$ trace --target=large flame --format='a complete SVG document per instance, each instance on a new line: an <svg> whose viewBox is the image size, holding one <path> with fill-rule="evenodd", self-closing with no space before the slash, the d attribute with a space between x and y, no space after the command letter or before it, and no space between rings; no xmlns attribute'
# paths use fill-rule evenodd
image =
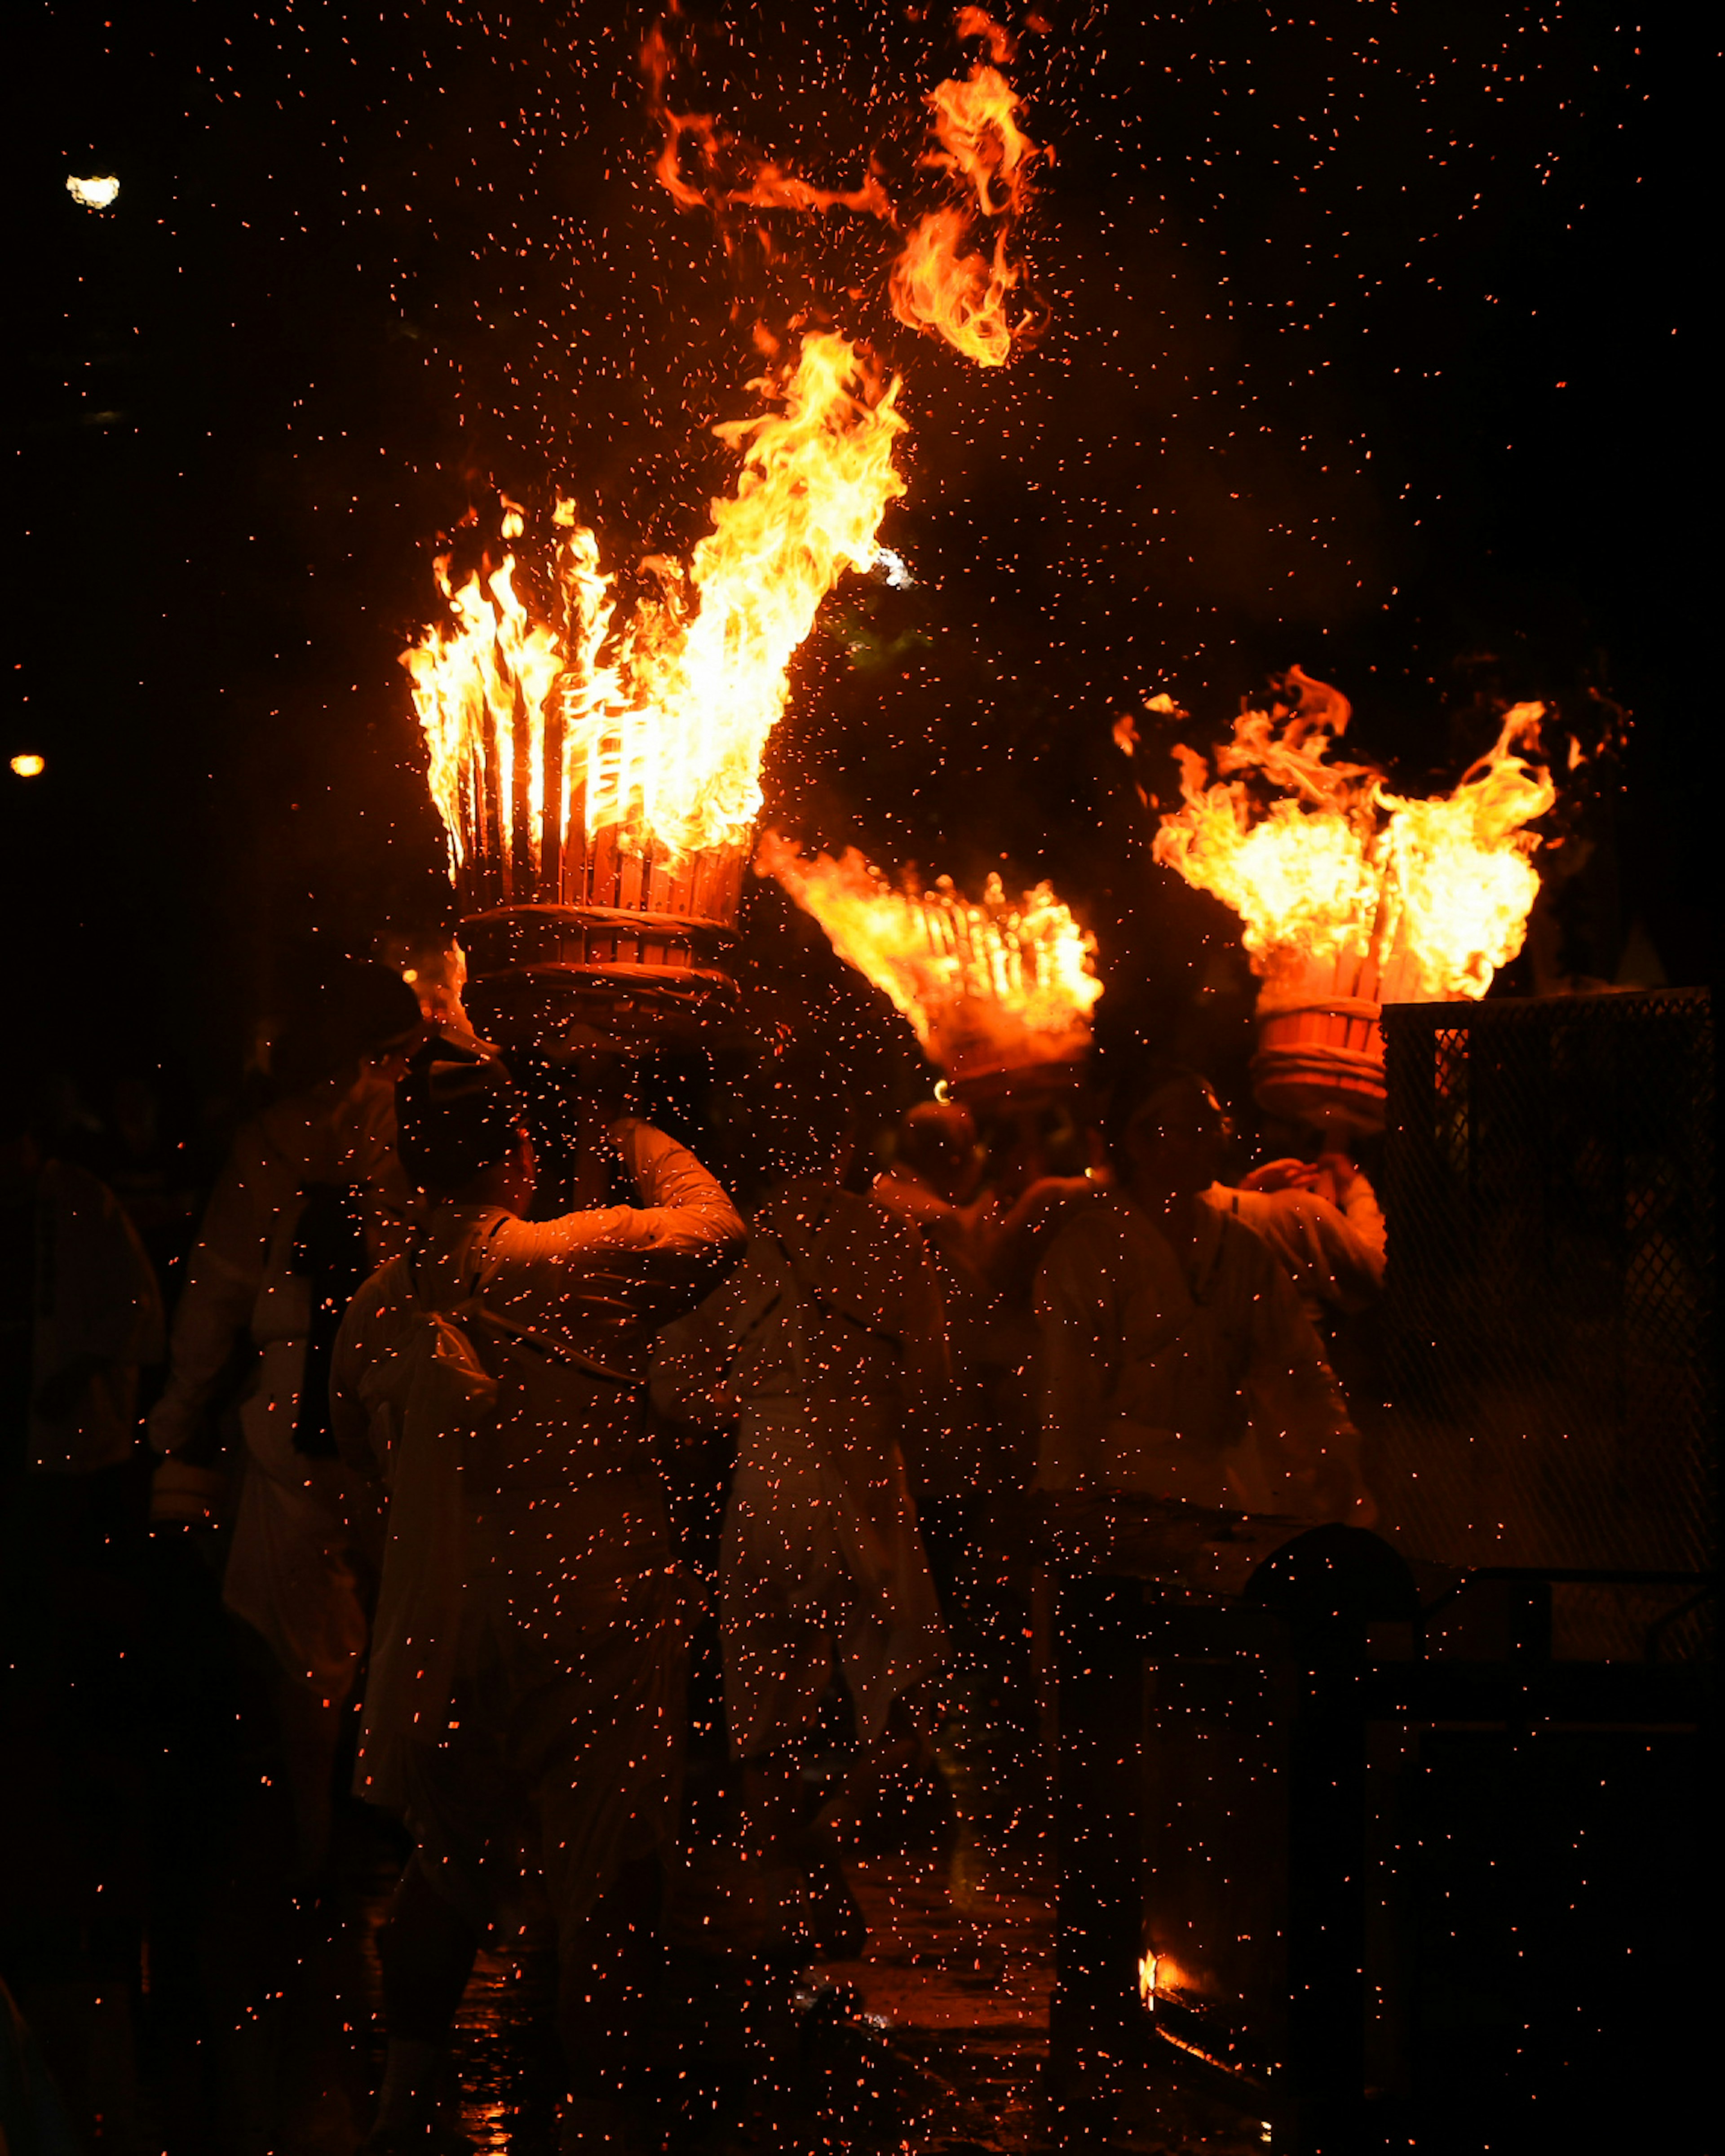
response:
<svg viewBox="0 0 1725 2156"><path fill-rule="evenodd" d="M687 569L658 562L660 592L615 625L615 599L593 536L563 504L554 571L563 622L535 619L516 591L514 555L451 589L446 559L438 567L450 613L403 655L429 747L431 789L448 831L453 872L477 857L499 865L501 897L559 896L549 865L605 833L626 853L678 860L709 848L746 850L761 800L757 773L767 739L786 701L788 666L824 596L845 570L871 564L883 511L904 485L893 465L899 385L843 338L825 331L807 335L791 369L755 385L768 401L763 412L714 429L742 459L734 492L712 504L712 528L696 547Z"/></svg>
<svg viewBox="0 0 1725 2156"><path fill-rule="evenodd" d="M1045 882L1016 900L1008 899L998 875L989 876L982 903L971 901L943 877L931 890L897 889L853 849L835 860L824 853L809 859L775 832L764 834L755 861L757 873L773 875L823 927L838 954L882 989L910 1021L929 1060L957 1077L1072 1060L1085 1052L1091 1039L1090 1012L1102 989L1092 964L1095 944Z"/></svg>
<svg viewBox="0 0 1725 2156"><path fill-rule="evenodd" d="M403 656L428 746L430 788L448 833L451 872L468 899L490 905L558 901L685 913L726 909L752 837L764 744L786 701L788 668L824 595L845 571L872 564L883 511L904 487L893 465L900 388L861 347L832 331L816 331L761 382L762 409L714 430L742 459L738 478L687 563L645 562L659 588L623 615L593 535L561 505L555 557L531 576L506 544L522 536L521 514L511 508L499 547L458 583L447 556L437 566L446 612ZM954 20L960 38L982 39L988 57L929 94L931 145L922 163L940 173L959 204L921 217L905 238L891 294L901 319L937 331L983 365L999 365L1030 327L1008 244L1038 150L1018 124L1015 95L999 69L1012 59L1012 39L981 8L963 7ZM680 207L710 209L726 239L734 210L854 211L901 234L901 217L873 161L855 188L824 189L733 136L712 115L674 110L668 95L677 55L664 24L649 30L640 54L650 109L663 131L656 176ZM995 224L991 251L971 244L979 224Z"/></svg>
<svg viewBox="0 0 1725 2156"><path fill-rule="evenodd" d="M1002 365L1017 341L1027 341L1039 325L1034 313L1010 319L1006 304L1021 275L1010 253L1014 226L1028 203L1029 168L1040 149L1019 126L1017 95L998 67L979 60L966 79L942 81L927 96L934 141L921 162L947 174L960 198L957 205L937 208L916 219L891 274L890 295L894 313L908 326L933 331L980 365ZM961 8L957 25L960 35L986 37L993 59L1004 61L1012 56L1011 43L982 9ZM973 244L979 220L996 221L992 252Z"/></svg>
<svg viewBox="0 0 1725 2156"><path fill-rule="evenodd" d="M1522 752L1537 751L1542 705L1517 705L1506 714L1497 741L1446 797L1418 800L1393 793L1374 768L1327 760L1333 737L1347 725L1347 702L1293 668L1286 679L1296 701L1276 713L1249 709L1235 722L1233 741L1216 752L1214 783L1204 758L1181 747L1183 808L1162 818L1153 855L1227 903L1242 919L1244 944L1265 984L1259 1006L1266 1011L1296 1000L1317 968L1367 957L1407 1000L1479 998L1497 970L1519 952L1540 881L1532 858L1542 840L1528 826L1553 806L1557 794L1546 770Z"/></svg>

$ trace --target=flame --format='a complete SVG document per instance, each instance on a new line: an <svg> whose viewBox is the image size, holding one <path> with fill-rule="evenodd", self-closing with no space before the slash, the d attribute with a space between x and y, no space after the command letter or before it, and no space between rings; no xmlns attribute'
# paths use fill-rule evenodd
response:
<svg viewBox="0 0 1725 2156"><path fill-rule="evenodd" d="M1096 945L1045 881L1015 901L1009 899L997 875L989 876L982 903L973 903L943 877L930 890L896 889L855 849L835 860L824 853L809 859L775 832L764 834L755 861L757 874L775 876L798 904L818 920L839 956L880 988L910 1021L927 1055L949 1073L960 1075L1072 1060L1089 1046L1091 1010L1102 990L1092 963Z"/></svg>
<svg viewBox="0 0 1725 2156"><path fill-rule="evenodd" d="M954 34L960 39L979 38L988 44L989 56L998 65L1009 63L1015 55L1015 44L1009 33L989 16L985 9L973 5L963 5L956 9L953 24Z"/></svg>
<svg viewBox="0 0 1725 2156"><path fill-rule="evenodd" d="M450 608L450 619L403 656L413 679L415 705L428 746L429 788L448 833L452 875L474 855L494 852L502 864L505 890L511 892L519 871L516 842L519 832L533 870L540 865L543 828L545 706L562 665L557 638L545 624L535 622L514 588L515 557L506 552L494 570L470 574L459 588L451 587L448 555L435 562L436 582ZM506 516L506 533L519 517Z"/></svg>
<svg viewBox="0 0 1725 2156"><path fill-rule="evenodd" d="M1029 168L1040 149L1019 125L1017 95L997 66L978 61L965 80L944 80L927 95L934 142L920 162L945 173L963 198L960 205L928 212L912 226L891 275L889 295L894 314L909 326L932 331L980 365L1003 365L1016 343L1030 342L1041 325L1034 311L1009 320L1006 303L1022 275L1010 253L1014 227L1029 200ZM956 26L961 36L986 36L994 60L1011 58L1011 41L982 9L961 8ZM978 218L999 220L991 257L969 244Z"/></svg>
<svg viewBox="0 0 1725 2156"><path fill-rule="evenodd" d="M1149 1949L1142 1955L1138 1965L1138 1987L1141 2001L1153 2012L1158 1996L1172 1999L1181 1994L1190 1995L1200 1993L1206 1988L1201 1980L1190 1974L1168 1953Z"/></svg>
<svg viewBox="0 0 1725 2156"><path fill-rule="evenodd" d="M499 547L458 584L447 557L437 567L445 612L403 656L427 746L430 789L447 832L452 877L489 904L593 900L685 913L712 903L715 887L696 858L727 856L721 884L732 892L761 803L759 768L767 739L786 701L788 667L826 593L845 570L874 564L881 516L904 485L894 466L900 388L865 349L830 330L807 332L785 362L776 335L762 322L755 336L771 362L756 414L713 430L741 458L737 480L687 562L644 562L658 588L623 617L595 537L560 503L555 553L539 575L516 574L526 512L506 499ZM1012 58L1013 40L981 8L961 8L954 21L960 37L983 39L989 57L927 95L932 141L923 161L964 198L916 221L890 282L901 319L934 329L983 365L1000 365L1036 325L1007 305L1020 280L1008 246L1038 149L1018 124L1015 95L999 67ZM875 164L854 189L823 189L732 135L711 114L674 110L668 95L677 55L663 23L646 33L639 64L663 138L654 165L660 182L682 208L709 208L724 235L733 209L854 210L902 230ZM997 223L991 254L970 244L979 222ZM616 874L624 855L639 872Z"/></svg>
<svg viewBox="0 0 1725 2156"><path fill-rule="evenodd" d="M1006 312L1005 300L1019 280L1019 271L1008 258L1008 234L999 234L992 261L963 248L972 222L965 211L944 208L923 216L912 228L891 274L890 293L894 313L910 327L931 328L967 357L983 366L1001 365L1011 355L1015 330Z"/></svg>
<svg viewBox="0 0 1725 2156"><path fill-rule="evenodd" d="M680 208L711 211L730 250L729 213L739 208L856 212L906 234L888 278L892 313L909 327L934 332L979 365L999 366L1040 328L1040 314L1032 307L1011 321L1006 303L1023 275L1010 251L1014 224L1029 202L1029 167L1042 151L1019 125L1017 95L999 68L1014 57L1014 41L982 8L968 5L956 11L953 27L959 38L981 38L990 54L964 78L943 80L927 94L931 143L918 162L945 176L962 199L917 216L906 229L875 162L855 188L822 188L731 133L713 115L674 110L668 93L677 57L663 24L655 24L644 40L640 62L650 111L664 134L654 170ZM992 249L975 244L978 220L999 220Z"/></svg>
<svg viewBox="0 0 1725 2156"><path fill-rule="evenodd" d="M496 863L505 900L540 896L551 857L609 831L624 851L680 860L706 848L747 849L761 799L757 773L767 739L786 701L788 666L825 595L845 569L870 567L886 506L904 490L892 456L906 424L896 408L900 384L840 336L824 331L807 335L793 367L756 383L768 408L713 431L742 458L733 494L712 504L712 524L687 566L652 562L661 588L616 626L614 594L592 532L577 523L572 504L560 502L552 521L562 536L552 567L563 623L534 619L516 588L514 553L452 588L446 557L436 572L450 613L403 655L428 747L430 788L448 833L452 875L477 859ZM522 512L506 503L505 537L520 536Z"/></svg>
<svg viewBox="0 0 1725 2156"><path fill-rule="evenodd" d="M65 182L67 191L80 206L97 210L105 210L111 207L120 193L120 181L112 175L83 177L69 175Z"/></svg>
<svg viewBox="0 0 1725 2156"><path fill-rule="evenodd" d="M926 100L932 115L936 146L923 155L923 164L944 171L974 191L981 213L988 218L1021 214L1029 202L1029 168L1039 147L1019 126L1017 94L995 66L978 62L965 80L948 80L937 85Z"/></svg>
<svg viewBox="0 0 1725 2156"><path fill-rule="evenodd" d="M1285 679L1296 701L1273 713L1248 709L1235 721L1233 741L1217 751L1215 783L1203 757L1180 747L1183 807L1162 818L1153 851L1192 884L1219 897L1240 916L1253 969L1265 978L1260 1009L1295 1000L1297 983L1318 966L1368 957L1409 1000L1483 997L1496 971L1519 952L1540 880L1532 858L1542 840L1527 826L1554 804L1556 791L1543 764L1530 764L1522 751L1537 752L1542 705L1517 705L1506 715L1498 739L1447 797L1421 800L1395 795L1372 767L1327 760L1350 714L1345 699L1295 669ZM1263 782L1279 790L1266 808L1260 798Z"/></svg>
<svg viewBox="0 0 1725 2156"><path fill-rule="evenodd" d="M766 157L724 128L714 116L673 110L666 95L676 57L662 24L654 24L644 40L640 64L651 116L660 125L665 141L654 166L659 180L681 208L711 210L729 246L725 212L736 208L783 208L803 212L845 209L895 222L892 204L876 172L871 169L856 189L824 189ZM701 185L684 177L684 145L691 144ZM734 182L721 177L728 169L741 175Z"/></svg>

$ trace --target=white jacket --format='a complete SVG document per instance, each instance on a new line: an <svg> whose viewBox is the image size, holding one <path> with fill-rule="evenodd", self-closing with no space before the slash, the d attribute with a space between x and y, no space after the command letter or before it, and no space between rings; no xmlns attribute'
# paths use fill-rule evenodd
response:
<svg viewBox="0 0 1725 2156"><path fill-rule="evenodd" d="M1317 1519L1343 1517L1360 1493L1358 1440L1341 1394L1287 1273L1260 1236L1213 1206L1199 1204L1192 1275L1148 1216L1120 1191L1107 1191L1076 1212L1058 1234L1038 1275L1040 1428L1036 1486L1046 1490L1128 1491L1217 1507L1281 1512Z"/></svg>

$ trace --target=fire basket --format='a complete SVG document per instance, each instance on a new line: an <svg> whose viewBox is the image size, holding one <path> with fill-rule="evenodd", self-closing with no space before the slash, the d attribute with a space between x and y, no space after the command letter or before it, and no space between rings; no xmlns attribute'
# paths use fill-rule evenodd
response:
<svg viewBox="0 0 1725 2156"><path fill-rule="evenodd" d="M1328 748L1348 721L1346 699L1291 669L1273 711L1244 711L1215 755L1216 783L1204 757L1181 747L1183 807L1161 818L1154 855L1240 915L1245 948L1261 983L1254 1090L1261 1106L1296 1121L1374 1131L1383 1126L1386 1086L1380 1013L1386 1004L1482 997L1497 969L1519 950L1539 882L1532 858L1541 839L1527 827L1554 803L1556 789L1537 757L1540 705L1517 706L1506 715L1497 742L1446 797L1418 799L1391 793L1381 773L1364 765L1327 762Z"/></svg>
<svg viewBox="0 0 1725 2156"><path fill-rule="evenodd" d="M989 875L981 902L972 901L944 876L930 887L896 886L852 849L836 860L824 854L809 859L776 834L768 834L757 859L757 872L775 876L794 901L821 924L836 952L881 989L912 1025L926 1057L941 1072L952 1094L973 1107L1016 1115L1060 1104L1078 1093L1091 1042L1091 1012L1102 989L1093 968L1095 944L1046 882L1012 900L997 875Z"/></svg>
<svg viewBox="0 0 1725 2156"><path fill-rule="evenodd" d="M548 1050L595 1033L628 1045L694 1045L734 1016L737 993L724 963L736 941L735 920L743 860L741 851L712 850L677 864L620 850L613 829L588 839L575 824L564 844L547 839L537 865L527 860L506 876L501 860L483 855L467 863L456 879L463 916L459 931L469 972L465 1004L479 1030L503 1045Z"/></svg>
<svg viewBox="0 0 1725 2156"><path fill-rule="evenodd" d="M1293 1122L1374 1133L1383 1127L1386 1096L1384 1041L1380 1021L1384 1005L1417 996L1417 969L1401 950L1384 959L1370 950L1344 952L1322 963L1285 969L1265 985L1258 1000L1259 1047L1252 1065L1255 1097L1265 1110Z"/></svg>

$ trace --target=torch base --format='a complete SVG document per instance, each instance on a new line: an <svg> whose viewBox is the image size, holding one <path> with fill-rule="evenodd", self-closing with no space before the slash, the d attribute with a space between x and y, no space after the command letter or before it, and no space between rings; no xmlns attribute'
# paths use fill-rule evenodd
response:
<svg viewBox="0 0 1725 2156"><path fill-rule="evenodd" d="M1288 1120L1322 1127L1341 1124L1364 1135L1383 1129L1386 1096L1383 1041L1378 1004L1349 998L1272 1011L1263 1015L1259 1050L1252 1063L1254 1096L1261 1108Z"/></svg>
<svg viewBox="0 0 1725 2156"><path fill-rule="evenodd" d="M490 911L463 921L460 935L470 971L463 1000L472 1024L500 1046L555 1055L607 1043L629 1054L711 1045L735 1029L738 998L735 983L715 962L736 936L721 922L629 911L546 905Z"/></svg>
<svg viewBox="0 0 1725 2156"><path fill-rule="evenodd" d="M1074 1060L955 1073L947 1081L951 1097L976 1110L1034 1110L1070 1101L1082 1090L1084 1062Z"/></svg>

